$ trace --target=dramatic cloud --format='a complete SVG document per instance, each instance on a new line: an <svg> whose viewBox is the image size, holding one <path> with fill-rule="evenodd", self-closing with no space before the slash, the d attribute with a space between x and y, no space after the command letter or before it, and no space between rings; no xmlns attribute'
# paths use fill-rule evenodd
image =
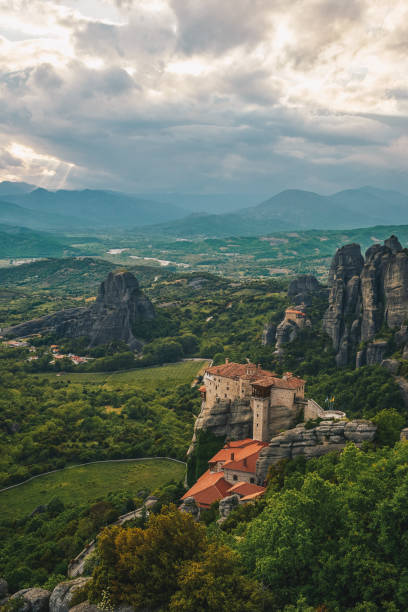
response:
<svg viewBox="0 0 408 612"><path fill-rule="evenodd" d="M243 192L268 195L289 186L327 192L368 183L408 191L408 177L406 173L408 97L407 85L408 7L405 1L323 0L224 0L0 0L0 178L23 180L51 187L106 187L130 191Z"/></svg>

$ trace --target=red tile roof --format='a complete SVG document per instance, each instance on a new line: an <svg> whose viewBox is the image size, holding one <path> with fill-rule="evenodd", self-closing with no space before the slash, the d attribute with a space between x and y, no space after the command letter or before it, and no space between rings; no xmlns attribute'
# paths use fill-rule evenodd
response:
<svg viewBox="0 0 408 612"><path fill-rule="evenodd" d="M221 365L208 368L205 373L237 380L241 378L251 381L251 384L267 388L273 386L284 389L296 389L306 384L305 381L294 376L286 378L280 378L276 376L274 372L264 370L254 364L225 363ZM247 373L249 370L250 374Z"/></svg>
<svg viewBox="0 0 408 612"><path fill-rule="evenodd" d="M253 444L255 440L248 438L240 441L235 441L227 442L221 450L209 460L209 464L215 463L219 461L226 461L231 459L231 453L233 452L235 456L236 449L243 448Z"/></svg>
<svg viewBox="0 0 408 612"><path fill-rule="evenodd" d="M235 379L244 378L261 378L265 376L269 377L274 375L274 373L269 371L264 370L254 364L226 363L218 366L213 366L207 369L206 372L213 375Z"/></svg>
<svg viewBox="0 0 408 612"><path fill-rule="evenodd" d="M182 500L188 497L194 497L197 505L203 508L209 508L212 503L225 497L231 485L225 480L222 472L211 473L208 469L187 492L183 495Z"/></svg>
<svg viewBox="0 0 408 612"><path fill-rule="evenodd" d="M286 311L286 313L290 313L297 314L304 316L306 316L305 313L299 310L290 308L287 308Z"/></svg>
<svg viewBox="0 0 408 612"><path fill-rule="evenodd" d="M253 385L260 387L274 387L284 389L297 389L305 385L305 381L302 379L293 376L289 378L280 378L270 376L272 377L267 377L258 379L252 382L252 386Z"/></svg>
<svg viewBox="0 0 408 612"><path fill-rule="evenodd" d="M263 492L257 492L250 494L241 498L241 501L245 502L246 501L250 501L262 496L265 493Z"/></svg>
<svg viewBox="0 0 408 612"><path fill-rule="evenodd" d="M228 469L249 473L256 473L256 462L260 452L265 446L269 446L267 442L262 442L254 440L253 439L252 444L247 445L243 448L239 448L234 451L234 458L231 460L231 450L228 459L222 466L223 470Z"/></svg>
<svg viewBox="0 0 408 612"><path fill-rule="evenodd" d="M266 488L261 486L256 485L251 483L243 482L239 482L234 485L228 490L228 495L231 495L235 493L243 497L257 493L263 494L266 490Z"/></svg>

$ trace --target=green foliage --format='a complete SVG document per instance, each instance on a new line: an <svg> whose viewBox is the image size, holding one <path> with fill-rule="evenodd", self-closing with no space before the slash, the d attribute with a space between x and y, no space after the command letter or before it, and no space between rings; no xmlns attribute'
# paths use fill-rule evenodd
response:
<svg viewBox="0 0 408 612"><path fill-rule="evenodd" d="M112 377L110 384L100 387L86 383L86 374L83 383L70 383L68 378L39 378L9 371L7 360L0 360L0 487L22 481L30 476L60 468L73 463L84 463L97 460L144 457L149 456L167 456L183 459L188 442L191 438L195 413L199 405L199 393L184 383L179 389L177 382L193 376L193 371L197 372L202 364L192 362L162 373L159 368L136 377L130 373Z"/></svg>
<svg viewBox="0 0 408 612"><path fill-rule="evenodd" d="M161 514L150 516L146 529L114 527L101 533L98 546L99 562L95 569L89 593L91 602L99 603L101 593L108 592L110 606L116 607L122 603L132 604L137 610L148 602L153 608L180 612L194 610L255 612L262 610L270 597L265 595L257 583L244 575L239 556L225 546L210 542L202 525L195 523L189 514L178 512L174 506L164 507Z"/></svg>
<svg viewBox="0 0 408 612"><path fill-rule="evenodd" d="M311 376L307 378L307 395L313 398L322 406L328 406L325 399L334 397L334 403L329 404L331 408L346 412L348 418L372 418L383 409L394 409L400 413L405 413L405 408L399 387L387 371L379 366L367 366L355 370L343 369L336 370L330 373L322 373L317 376Z"/></svg>
<svg viewBox="0 0 408 612"><path fill-rule="evenodd" d="M383 409L374 416L373 421L377 426L376 441L381 445L393 446L400 438L400 433L406 422L406 417L400 414L394 409Z"/></svg>
<svg viewBox="0 0 408 612"><path fill-rule="evenodd" d="M250 523L238 546L247 569L273 592L277 599L275 610L285 606L299 606L299 598L303 597L302 608L325 606L330 610L404 609L406 602L406 563L408 556L408 541L406 537L406 506L408 499L408 443L402 442L392 448L363 452L350 443L340 456L330 455L298 465L295 471L287 472L279 492L272 489L267 499L264 511ZM368 601L370 607L364 607Z"/></svg>
<svg viewBox="0 0 408 612"><path fill-rule="evenodd" d="M133 509L137 500L136 494L149 484L158 487L154 490L159 499L159 508L165 502L178 500L185 490L181 485L170 478L177 474L179 478L183 476L183 466L162 461L154 461L143 464L133 464L133 469L126 484L126 476L129 464L115 464L114 474L109 469L112 464L73 469L59 475L64 490L65 504L54 498L49 504L39 507L35 513L30 512L37 499L47 502L48 491L40 479L14 490L19 499L11 499L16 508L15 513L2 514L0 521L0 575L8 580L11 590L38 585L51 590L66 574L68 562L78 554L98 533L102 528L116 520L119 516ZM86 564L85 573L92 573L98 561L95 556ZM0 496L0 503L8 504L3 492ZM21 495L27 485L31 487L26 496ZM88 479L84 478L84 473L89 471ZM131 491L122 488L125 483ZM99 487L95 486L99 476ZM54 482L54 491L58 486Z"/></svg>

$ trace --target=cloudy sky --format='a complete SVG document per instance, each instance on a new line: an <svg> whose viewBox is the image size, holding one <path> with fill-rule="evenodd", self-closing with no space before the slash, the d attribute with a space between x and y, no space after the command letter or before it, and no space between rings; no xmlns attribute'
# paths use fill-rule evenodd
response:
<svg viewBox="0 0 408 612"><path fill-rule="evenodd" d="M0 0L0 179L29 181L50 188L104 187L134 192L246 193L273 194L284 188L301 188L326 193L367 184L408 192L407 160L408 146L408 2L401 0L183 0Z"/></svg>

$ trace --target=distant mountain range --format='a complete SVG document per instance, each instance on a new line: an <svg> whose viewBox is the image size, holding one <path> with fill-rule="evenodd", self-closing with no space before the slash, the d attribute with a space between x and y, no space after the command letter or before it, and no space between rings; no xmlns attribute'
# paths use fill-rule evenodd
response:
<svg viewBox="0 0 408 612"><path fill-rule="evenodd" d="M24 225L33 229L49 230L76 231L83 229L98 229L139 227L162 222L169 222L186 216L187 211L175 205L145 200L117 192L85 189L80 191L68 190L49 191L41 188L30 189L27 184L0 183L0 222Z"/></svg>
<svg viewBox="0 0 408 612"><path fill-rule="evenodd" d="M235 212L218 215L193 215L175 222L161 224L147 230L183 237L203 235L216 237L239 235L243 236L258 235L281 231L321 229L349 229L381 225L408 224L408 197L398 192L378 189L371 187L364 188L345 190L329 196L322 196L316 193L299 190L286 190L255 206L241 209Z"/></svg>
<svg viewBox="0 0 408 612"><path fill-rule="evenodd" d="M251 236L262 235L272 232L317 229L346 229L408 223L408 196L395 191L367 187L345 190L329 196L301 190L286 190L259 204L220 214L212 214L208 212L189 214L188 208L197 209L199 201L210 211L221 196L217 195L210 206L211 196L192 196L180 195L181 206L177 205L177 195L171 194L172 202L165 203L107 190L66 190L50 191L24 183L2 182L0 186L0 223L24 226L35 230L56 231L66 231L122 229L181 237L200 236L217 237L232 235ZM233 204L232 196L228 196L228 208ZM244 201L237 197L237 205Z"/></svg>

